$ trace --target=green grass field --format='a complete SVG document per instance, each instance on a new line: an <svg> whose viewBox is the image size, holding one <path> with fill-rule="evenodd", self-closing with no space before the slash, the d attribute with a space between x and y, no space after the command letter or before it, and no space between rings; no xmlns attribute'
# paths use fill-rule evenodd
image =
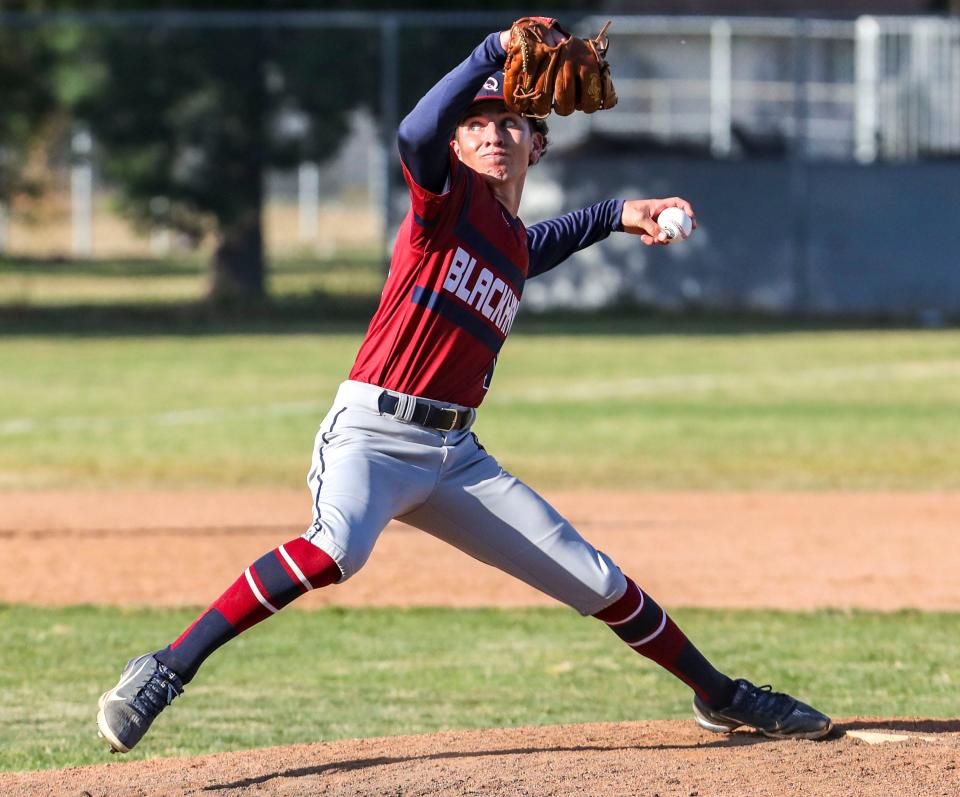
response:
<svg viewBox="0 0 960 797"><path fill-rule="evenodd" d="M145 743L125 759L194 754L341 738L428 732L445 729L689 717L689 690L628 648L600 624L565 610L358 610L332 609L307 612L289 611L243 635L212 657L196 680L159 720ZM958 614L792 613L689 610L673 613L704 650L727 670L793 691L837 716L868 715L955 716L960 665L954 652L960 621ZM43 609L0 606L0 768L9 770L59 767L107 761L109 757L95 733L95 704L100 692L114 684L123 661L172 637L195 616L193 611L156 611L91 608Z"/></svg>
<svg viewBox="0 0 960 797"><path fill-rule="evenodd" d="M700 489L955 489L960 487L960 330L694 331L641 319L552 323L522 317L504 351L475 430L507 468L542 488ZM286 334L128 335L112 337L10 336L0 338L0 488L73 487L300 486L308 464L314 434L351 362L363 331L359 329Z"/></svg>
<svg viewBox="0 0 960 797"><path fill-rule="evenodd" d="M520 318L503 354L476 430L507 467L540 488L957 490L960 486L960 330L805 328L779 321L663 319L621 311L602 317ZM219 316L194 305L203 291L198 264L162 268L154 264L0 264L0 491L41 488L301 487L310 456L313 436L356 352L379 277L376 265L343 262L315 272L305 264L284 266L275 277L280 299L272 307ZM335 738L533 723L688 717L686 688L631 652L605 630L564 610L464 611L438 610L292 610L244 635L218 654L132 758L205 752ZM787 613L696 610L675 615L701 647L725 669L793 690L838 716L854 714L956 716L960 667L956 653L960 614ZM94 707L99 692L113 684L125 659L171 639L196 612L100 608L42 609L0 605L0 769L56 767L107 760L95 738Z"/></svg>

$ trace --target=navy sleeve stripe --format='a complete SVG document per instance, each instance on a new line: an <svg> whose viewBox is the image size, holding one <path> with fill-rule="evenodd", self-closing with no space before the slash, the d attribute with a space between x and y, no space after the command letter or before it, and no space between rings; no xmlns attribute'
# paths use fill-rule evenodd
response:
<svg viewBox="0 0 960 797"><path fill-rule="evenodd" d="M413 216L414 221L421 227L426 228L430 228L435 226L438 220L436 219L429 220L425 219L414 211Z"/></svg>
<svg viewBox="0 0 960 797"><path fill-rule="evenodd" d="M521 271L512 263L510 259L496 248L477 230L462 217L455 230L455 236L481 260L497 268L501 277L506 281L518 296L522 294L525 279Z"/></svg>
<svg viewBox="0 0 960 797"><path fill-rule="evenodd" d="M532 225L527 229L530 264L527 277L533 277L543 273L558 265L574 253L605 238L613 231L622 230L621 218L624 200L608 200L589 207Z"/></svg>
<svg viewBox="0 0 960 797"><path fill-rule="evenodd" d="M442 293L435 292L421 286L416 286L413 291L412 302L417 305L429 309L460 327L478 340L495 354L499 352L503 344L504 340L481 319L474 315L464 307L458 304Z"/></svg>

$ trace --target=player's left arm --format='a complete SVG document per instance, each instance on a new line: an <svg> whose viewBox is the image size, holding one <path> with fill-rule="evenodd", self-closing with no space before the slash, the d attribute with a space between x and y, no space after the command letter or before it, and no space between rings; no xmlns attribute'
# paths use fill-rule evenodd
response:
<svg viewBox="0 0 960 797"><path fill-rule="evenodd" d="M611 232L624 232L640 236L640 240L647 245L664 245L668 242L666 236L656 223L657 216L667 207L680 207L694 220L694 214L689 202L679 197L657 199L609 200L527 227L529 260L528 278L547 272L561 263L574 253L608 237Z"/></svg>
<svg viewBox="0 0 960 797"><path fill-rule="evenodd" d="M442 194L449 174L450 158L449 143L458 121L469 106L486 79L492 73L502 68L506 55L503 43L505 32L495 32L488 35L470 55L436 84L401 122L398 131L398 147L404 164L417 184L434 194Z"/></svg>

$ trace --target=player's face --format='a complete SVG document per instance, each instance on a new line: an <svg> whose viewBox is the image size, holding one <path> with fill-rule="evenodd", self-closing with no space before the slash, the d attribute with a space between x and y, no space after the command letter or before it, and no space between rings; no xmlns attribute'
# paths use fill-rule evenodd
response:
<svg viewBox="0 0 960 797"><path fill-rule="evenodd" d="M532 132L530 124L523 116L507 111L502 102L477 103L460 123L454 144L457 154L464 163L476 171L496 181L506 181L524 177L531 162L535 162L539 152L540 134Z"/></svg>

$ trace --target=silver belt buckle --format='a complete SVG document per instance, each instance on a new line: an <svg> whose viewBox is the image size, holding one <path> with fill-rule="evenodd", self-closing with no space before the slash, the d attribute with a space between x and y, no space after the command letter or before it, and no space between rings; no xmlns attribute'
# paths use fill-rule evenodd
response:
<svg viewBox="0 0 960 797"><path fill-rule="evenodd" d="M453 431L456 427L458 423L459 419L459 411L451 408L445 408L441 411L449 412L453 414L453 419L451 425L447 428L437 427L437 430L445 433Z"/></svg>

